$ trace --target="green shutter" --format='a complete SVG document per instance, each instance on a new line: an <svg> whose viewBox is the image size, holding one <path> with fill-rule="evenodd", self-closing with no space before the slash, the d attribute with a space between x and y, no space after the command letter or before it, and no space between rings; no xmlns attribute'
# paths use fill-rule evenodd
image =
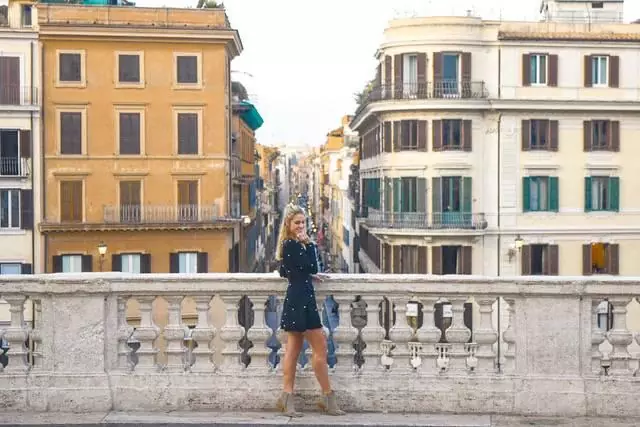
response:
<svg viewBox="0 0 640 427"><path fill-rule="evenodd" d="M417 180L416 201L417 205L416 210L418 212L427 212L426 199L427 192L426 187L426 178L418 178Z"/></svg>
<svg viewBox="0 0 640 427"><path fill-rule="evenodd" d="M461 204L463 213L472 213L472 177L463 177L462 199Z"/></svg>
<svg viewBox="0 0 640 427"><path fill-rule="evenodd" d="M386 177L388 178L384 178L383 186L384 200L384 211L387 212L391 212L392 210L392 183L391 178Z"/></svg>
<svg viewBox="0 0 640 427"><path fill-rule="evenodd" d="M522 194L523 202L523 212L529 212L531 208L530 205L530 190L531 178L529 177L524 177L523 180Z"/></svg>
<svg viewBox="0 0 640 427"><path fill-rule="evenodd" d="M608 182L609 190L609 211L619 212L619 177L610 177Z"/></svg>
<svg viewBox="0 0 640 427"><path fill-rule="evenodd" d="M432 212L436 214L443 212L442 205L442 200L441 196L442 188L441 179L443 178L437 177L433 177L432 180Z"/></svg>
<svg viewBox="0 0 640 427"><path fill-rule="evenodd" d="M374 203L375 201L375 209L376 209L380 210L381 204L381 185L380 187L381 180L382 179L378 178L374 180L375 185L375 189L374 194L375 198Z"/></svg>
<svg viewBox="0 0 640 427"><path fill-rule="evenodd" d="M591 177L585 177L585 212L590 212L592 209L591 199L592 193Z"/></svg>
<svg viewBox="0 0 640 427"><path fill-rule="evenodd" d="M559 184L558 177L549 177L549 189L548 196L549 194L548 206L550 211L555 212L559 212Z"/></svg>
<svg viewBox="0 0 640 427"><path fill-rule="evenodd" d="M402 201L401 192L401 179L399 178L394 178L393 181L393 211L396 212L401 212L401 205Z"/></svg>

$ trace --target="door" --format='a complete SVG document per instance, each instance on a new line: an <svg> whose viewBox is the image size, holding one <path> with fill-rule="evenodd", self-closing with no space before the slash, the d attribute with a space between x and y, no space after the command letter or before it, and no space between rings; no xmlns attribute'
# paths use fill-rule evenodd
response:
<svg viewBox="0 0 640 427"><path fill-rule="evenodd" d="M0 175L7 176L19 176L20 157L19 154L18 132L14 130L2 130L0 133Z"/></svg>
<svg viewBox="0 0 640 427"><path fill-rule="evenodd" d="M141 220L141 185L140 181L120 181L120 221L124 223L139 223Z"/></svg>
<svg viewBox="0 0 640 427"><path fill-rule="evenodd" d="M180 221L198 221L198 199L197 192L198 190L197 185L198 185L197 181L178 181L178 217Z"/></svg>
<svg viewBox="0 0 640 427"><path fill-rule="evenodd" d="M459 72L460 62L458 54L446 53L443 56L442 82L443 86L443 92L444 96L457 96L459 93Z"/></svg>
<svg viewBox="0 0 640 427"><path fill-rule="evenodd" d="M18 57L0 56L0 105L20 105L21 101L20 96L20 61Z"/></svg>

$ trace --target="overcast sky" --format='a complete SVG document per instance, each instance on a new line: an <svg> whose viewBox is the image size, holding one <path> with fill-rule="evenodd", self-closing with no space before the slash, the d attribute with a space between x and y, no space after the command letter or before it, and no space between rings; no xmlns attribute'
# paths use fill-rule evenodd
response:
<svg viewBox="0 0 640 427"><path fill-rule="evenodd" d="M232 64L232 69L238 71L232 76L244 84L266 122L258 132L259 142L267 144L316 145L323 143L328 130L339 126L342 115L352 113L355 108L353 93L360 90L367 81L373 77L375 67L374 54L388 20L394 17L412 15L462 15L468 8L486 19L532 20L537 18L541 0L280 0L224 0L232 26L239 30L245 50ZM195 7L197 0L137 0L137 6ZM640 18L640 0L627 0L625 6L625 21Z"/></svg>

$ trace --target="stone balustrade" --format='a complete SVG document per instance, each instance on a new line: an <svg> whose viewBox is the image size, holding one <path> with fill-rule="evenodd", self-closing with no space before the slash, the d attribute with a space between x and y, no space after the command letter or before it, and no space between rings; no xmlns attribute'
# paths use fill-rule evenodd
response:
<svg viewBox="0 0 640 427"><path fill-rule="evenodd" d="M317 286L319 307L336 307L337 325L327 329L335 344L335 361L330 369L332 381L343 405L350 411L408 411L559 415L640 416L637 344L640 338L628 325L635 322L626 311L637 309L640 281L632 278L492 278L469 276L335 275ZM126 275L119 272L22 276L0 276L0 296L10 308L10 323L0 331L6 358L0 366L0 401L4 410L27 411L183 410L196 409L259 410L272 408L282 383L280 360L286 349L285 333L270 328L267 319L275 296L283 296L286 282L271 274ZM319 391L308 363L297 376L297 396L310 404ZM183 310L189 305L195 310L193 323L185 324ZM34 321L28 325L24 315L27 304L33 308ZM134 323L128 314L133 303L140 315ZM267 343L272 339L282 343L279 349ZM451 309L442 310L442 301Z"/></svg>

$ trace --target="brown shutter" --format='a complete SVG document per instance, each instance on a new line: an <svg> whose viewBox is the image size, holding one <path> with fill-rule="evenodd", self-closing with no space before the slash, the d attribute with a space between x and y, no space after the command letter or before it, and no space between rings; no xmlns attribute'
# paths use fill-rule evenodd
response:
<svg viewBox="0 0 640 427"><path fill-rule="evenodd" d="M587 87L592 87L593 82L592 81L592 58L590 55L586 55L585 57L584 55L584 86Z"/></svg>
<svg viewBox="0 0 640 427"><path fill-rule="evenodd" d="M112 256L111 271L116 272L121 272L122 270L122 262L121 255L119 254L113 254Z"/></svg>
<svg viewBox="0 0 640 427"><path fill-rule="evenodd" d="M195 113L179 113L177 118L178 124L178 154L198 154L198 115Z"/></svg>
<svg viewBox="0 0 640 427"><path fill-rule="evenodd" d="M403 69L403 55L394 55L394 90L395 98L402 98L403 90L402 67Z"/></svg>
<svg viewBox="0 0 640 427"><path fill-rule="evenodd" d="M433 85L434 97L442 97L443 93L442 70L443 65L442 62L442 52L434 52L433 57L433 78L434 80Z"/></svg>
<svg viewBox="0 0 640 427"><path fill-rule="evenodd" d="M385 56L385 67L384 65L385 75L384 82L386 89L386 91L390 90L390 89L392 85L392 60L391 56Z"/></svg>
<svg viewBox="0 0 640 427"><path fill-rule="evenodd" d="M472 246L464 246L461 248L462 264L462 274L468 275L472 275Z"/></svg>
<svg viewBox="0 0 640 427"><path fill-rule="evenodd" d="M585 277L586 276L592 275L592 244L584 244L582 248L582 262L583 266L582 273Z"/></svg>
<svg viewBox="0 0 640 427"><path fill-rule="evenodd" d="M417 138L418 148L419 151L427 151L427 134L428 130L427 121L423 120L419 120L417 128L418 132Z"/></svg>
<svg viewBox="0 0 640 427"><path fill-rule="evenodd" d="M607 270L608 274L615 275L619 275L619 244L607 244Z"/></svg>
<svg viewBox="0 0 640 427"><path fill-rule="evenodd" d="M82 216L83 197L82 193L83 185L82 181L60 181L60 217L61 221L82 221L83 214Z"/></svg>
<svg viewBox="0 0 640 427"><path fill-rule="evenodd" d="M472 71L471 52L463 52L461 55L461 73L462 81L469 83L471 80L472 75ZM464 87L464 82L463 85Z"/></svg>
<svg viewBox="0 0 640 427"><path fill-rule="evenodd" d="M619 56L609 56L609 87L615 88L619 88L619 62L620 64Z"/></svg>
<svg viewBox="0 0 640 427"><path fill-rule="evenodd" d="M521 249L521 271L523 276L527 276L531 274L531 245L523 245Z"/></svg>
<svg viewBox="0 0 640 427"><path fill-rule="evenodd" d="M179 273L179 254L177 253L171 253L169 254L170 258L170 273Z"/></svg>
<svg viewBox="0 0 640 427"><path fill-rule="evenodd" d="M432 274L437 275L442 275L442 247L440 246L433 246L432 249Z"/></svg>
<svg viewBox="0 0 640 427"><path fill-rule="evenodd" d="M385 243L381 245L383 249L384 264L383 273L387 274L391 274L393 273L392 266L392 254L391 247L389 244Z"/></svg>
<svg viewBox="0 0 640 427"><path fill-rule="evenodd" d="M20 144L20 157L25 158L31 158L31 130L20 130L19 134Z"/></svg>
<svg viewBox="0 0 640 427"><path fill-rule="evenodd" d="M422 99L427 98L427 92L428 88L426 72L426 62L427 62L425 53L418 53L417 58L417 71L418 87L416 88L417 92L418 98Z"/></svg>
<svg viewBox="0 0 640 427"><path fill-rule="evenodd" d="M393 246L393 274L400 274L402 273L401 268L401 246L395 245L397 246Z"/></svg>
<svg viewBox="0 0 640 427"><path fill-rule="evenodd" d="M558 87L558 55L548 55L549 67L548 86L553 87Z"/></svg>
<svg viewBox="0 0 640 427"><path fill-rule="evenodd" d="M52 257L52 263L53 273L59 273L63 272L63 257L58 255Z"/></svg>
<svg viewBox="0 0 640 427"><path fill-rule="evenodd" d="M21 101L20 58L16 56L0 56L0 104L5 105L19 105Z"/></svg>
<svg viewBox="0 0 640 427"><path fill-rule="evenodd" d="M387 152L392 152L392 123L390 122L384 122L384 131L383 135L384 143L384 151Z"/></svg>
<svg viewBox="0 0 640 427"><path fill-rule="evenodd" d="M82 272L92 272L93 270L93 266L92 255L82 255L81 260L82 268Z"/></svg>
<svg viewBox="0 0 640 427"><path fill-rule="evenodd" d="M140 133L141 127L140 113L120 113L119 118L120 141L119 146L120 154L129 155L141 154Z"/></svg>
<svg viewBox="0 0 640 427"><path fill-rule="evenodd" d="M547 274L550 276L558 276L558 264L560 261L558 251L558 245L547 245Z"/></svg>
<svg viewBox="0 0 640 427"><path fill-rule="evenodd" d="M401 123L400 121L397 121L393 122L393 150L396 152L400 151L401 129Z"/></svg>
<svg viewBox="0 0 640 427"><path fill-rule="evenodd" d="M463 151L470 152L472 151L472 120L462 120L463 129L462 127L463 147Z"/></svg>
<svg viewBox="0 0 640 427"><path fill-rule="evenodd" d="M428 274L427 264L428 262L428 248L425 246L419 246L418 249L418 274Z"/></svg>
<svg viewBox="0 0 640 427"><path fill-rule="evenodd" d="M82 154L82 113L76 112L60 112L60 133L61 147L60 145L61 154Z"/></svg>
<svg viewBox="0 0 640 427"><path fill-rule="evenodd" d="M556 120L551 120L549 121L550 143L550 150L556 152L558 151L558 147L559 143L558 139L559 137L559 122Z"/></svg>
<svg viewBox="0 0 640 427"><path fill-rule="evenodd" d="M583 124L583 150L584 152L588 152L592 151L592 122L590 121L584 121Z"/></svg>
<svg viewBox="0 0 640 427"><path fill-rule="evenodd" d="M618 152L620 151L620 121L610 121L610 143L611 151Z"/></svg>
<svg viewBox="0 0 640 427"><path fill-rule="evenodd" d="M442 120L433 120L432 125L433 129L432 134L433 139L432 143L433 147L433 151L441 151L442 147Z"/></svg>
<svg viewBox="0 0 640 427"><path fill-rule="evenodd" d="M382 64L380 63L379 62L377 66L375 82L376 88L379 88L382 82Z"/></svg>
<svg viewBox="0 0 640 427"><path fill-rule="evenodd" d="M530 75L530 55L528 54L523 54L522 59L522 85L525 86L530 86L531 82L530 81L531 76Z"/></svg>
<svg viewBox="0 0 640 427"><path fill-rule="evenodd" d="M529 151L530 149L530 128L531 124L530 120L522 120L521 125L521 145L522 151Z"/></svg>
<svg viewBox="0 0 640 427"><path fill-rule="evenodd" d="M141 273L151 273L151 255L149 254L141 254L141 268L140 266Z"/></svg>
<svg viewBox="0 0 640 427"><path fill-rule="evenodd" d="M21 218L21 223L20 227L24 230L32 230L34 226L33 199L33 191L30 189L20 190Z"/></svg>
<svg viewBox="0 0 640 427"><path fill-rule="evenodd" d="M204 252L200 252L198 253L197 266L197 272L200 273L207 273L208 271L208 253Z"/></svg>

